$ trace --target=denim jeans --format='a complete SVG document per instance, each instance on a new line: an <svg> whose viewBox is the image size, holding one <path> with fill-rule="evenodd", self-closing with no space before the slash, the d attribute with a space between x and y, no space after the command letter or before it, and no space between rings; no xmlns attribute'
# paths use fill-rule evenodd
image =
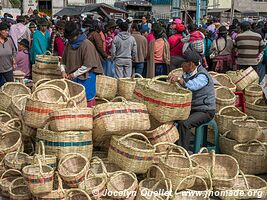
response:
<svg viewBox="0 0 267 200"><path fill-rule="evenodd" d="M166 75L167 75L167 65L164 63L156 63L155 66L155 76Z"/></svg>
<svg viewBox="0 0 267 200"><path fill-rule="evenodd" d="M266 64L261 62L257 67L257 71L260 79L259 82L260 84L263 79L264 79L266 71Z"/></svg>
<svg viewBox="0 0 267 200"><path fill-rule="evenodd" d="M104 72L105 75L111 77L115 77L115 65L113 61L109 59L105 59L107 60L102 61L102 64Z"/></svg>
<svg viewBox="0 0 267 200"><path fill-rule="evenodd" d="M133 73L137 73L141 75L143 74L144 68L144 63L134 63L134 61L132 65L133 69Z"/></svg>

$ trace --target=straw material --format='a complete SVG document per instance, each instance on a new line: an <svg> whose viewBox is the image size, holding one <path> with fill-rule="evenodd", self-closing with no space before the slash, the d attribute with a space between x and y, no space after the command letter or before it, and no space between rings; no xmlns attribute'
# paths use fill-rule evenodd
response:
<svg viewBox="0 0 267 200"><path fill-rule="evenodd" d="M92 108L81 108L77 107L76 103L74 100L70 100L72 101L69 101L66 107L66 108L54 111L49 113L49 122L50 122L49 126L52 131L88 131L92 130L93 126L93 112Z"/></svg>
<svg viewBox="0 0 267 200"><path fill-rule="evenodd" d="M22 123L21 123L20 119L16 118L14 118L2 124L1 122L0 125L0 132L4 133L5 132L11 131L13 130L20 131L22 127Z"/></svg>
<svg viewBox="0 0 267 200"><path fill-rule="evenodd" d="M258 84L255 84L251 85L245 88L245 101L250 103L254 103L255 101L256 100L263 97L263 92L261 86Z"/></svg>
<svg viewBox="0 0 267 200"><path fill-rule="evenodd" d="M197 163L211 173L212 180L214 189L215 188L220 187L232 187L234 184L239 172L239 166L237 160L231 156L223 154L216 154L216 156L214 151L211 151L211 153L203 153L204 150L209 151L205 148L202 148L199 153L191 156L191 159ZM198 170L196 175L207 178L206 176L206 172L203 172L203 170Z"/></svg>
<svg viewBox="0 0 267 200"><path fill-rule="evenodd" d="M47 129L47 127L43 128L45 129L38 129L37 131L36 142L41 141L43 141L45 145L46 152L47 154L57 156L58 159L62 158L65 154L70 153L78 153L82 154L88 158L90 159L92 156L93 143L92 142L92 131L77 131L59 132L51 131Z"/></svg>
<svg viewBox="0 0 267 200"><path fill-rule="evenodd" d="M221 86L224 86L228 88L233 92L237 91L236 90L236 86L232 81L228 75L224 74L218 74L213 77L218 81Z"/></svg>
<svg viewBox="0 0 267 200"><path fill-rule="evenodd" d="M213 77L219 74L218 72L212 71L208 71L209 74ZM228 74L229 78L231 77L229 76Z"/></svg>
<svg viewBox="0 0 267 200"><path fill-rule="evenodd" d="M195 174L197 169L198 169L198 166L196 162L192 161L189 155L186 150L181 147L177 146L173 148L180 150L179 151L183 151L186 156L174 154L170 154L170 150L171 151L173 147L169 148L165 155L160 157L159 163L158 165L162 170L167 178L171 180L173 188L177 188L181 181L187 176ZM184 182L180 189L182 190L193 186L195 181L195 178L191 178Z"/></svg>
<svg viewBox="0 0 267 200"><path fill-rule="evenodd" d="M6 168L4 164L4 160L3 159L0 163L0 178L2 175L6 170Z"/></svg>
<svg viewBox="0 0 267 200"><path fill-rule="evenodd" d="M116 94L117 94L118 86L118 80L114 78L102 75L98 75L96 78L96 96L100 98L103 98L111 100L111 99L115 98Z"/></svg>
<svg viewBox="0 0 267 200"><path fill-rule="evenodd" d="M1 191L0 195L1 194L5 197L9 197L9 188L12 182L16 179L22 176L21 172L17 170L11 169L9 169L5 171L2 175L0 179L0 187Z"/></svg>
<svg viewBox="0 0 267 200"><path fill-rule="evenodd" d="M50 80L46 81L37 87L39 88L43 86L45 86L50 85L55 86L59 88L64 91L64 94L69 97L69 91L67 83L64 79L57 79L53 80Z"/></svg>
<svg viewBox="0 0 267 200"><path fill-rule="evenodd" d="M145 173L148 169L153 163L153 161L155 153L155 149L144 135L139 133L132 133L122 137L117 136L113 136L111 140L108 156L109 161L118 165L122 170L129 171L139 174ZM140 140L133 137L139 137L143 139L141 140Z"/></svg>
<svg viewBox="0 0 267 200"><path fill-rule="evenodd" d="M243 90L248 86L250 85L258 79L259 77L256 71L251 67L250 67L245 70L241 72L237 72L236 76L232 76L234 84L237 86L237 90L243 91L241 90Z"/></svg>
<svg viewBox="0 0 267 200"><path fill-rule="evenodd" d="M28 154L21 152L20 148L18 148L16 152L12 152L7 154L6 155L4 158L4 162L7 167L11 169L22 170L23 167L27 165L27 162Z"/></svg>
<svg viewBox="0 0 267 200"><path fill-rule="evenodd" d="M107 184L107 190L108 194L110 192L114 195L112 195L108 198L116 199L133 200L134 200L136 196L136 192L138 187L138 181L135 174L133 173L128 172L124 171L120 171L111 176L109 181ZM113 194L115 194L118 193L117 197Z"/></svg>
<svg viewBox="0 0 267 200"><path fill-rule="evenodd" d="M41 69L54 69L58 68L59 63L59 59L58 56L53 56L51 52L50 51L46 51L43 55L36 55L36 59L35 63L36 67L40 68Z"/></svg>
<svg viewBox="0 0 267 200"><path fill-rule="evenodd" d="M255 118L251 117L248 117L248 118L241 120L235 120L233 121L232 130L230 134L229 133L229 137L235 140L240 143L244 143L249 141L252 140L257 139L261 136L262 132L262 128L261 130L259 124ZM252 118L252 120L248 120L251 119Z"/></svg>
<svg viewBox="0 0 267 200"><path fill-rule="evenodd" d="M239 110L239 109L234 106L229 106L222 108L219 112L215 114L215 119L218 125L219 133L224 133L232 128L233 120L241 120L247 118L247 115Z"/></svg>
<svg viewBox="0 0 267 200"><path fill-rule="evenodd" d="M174 123L172 122L170 122L162 125L155 129L150 131L145 131L144 134L145 135L147 136L151 143L152 144L154 145L161 142L167 142L174 143L179 140L179 133Z"/></svg>
<svg viewBox="0 0 267 200"><path fill-rule="evenodd" d="M77 188L81 182L85 180L85 177L90 166L89 163L88 159L84 156L80 154L76 153L71 153L67 154L61 158L58 164L58 171L61 177L66 185L72 188Z"/></svg>
<svg viewBox="0 0 267 200"><path fill-rule="evenodd" d="M23 84L22 83L8 82L3 85L0 90L0 100L1 98L0 105L0 109L6 111L10 106L11 105L12 97L16 95L23 94L29 95L31 92L29 88L28 88Z"/></svg>
<svg viewBox="0 0 267 200"><path fill-rule="evenodd" d="M215 89L216 97L216 112L218 112L223 108L229 106L235 106L236 97L234 93L228 88L224 87L219 87Z"/></svg>
<svg viewBox="0 0 267 200"><path fill-rule="evenodd" d="M233 149L235 145L239 144L236 140L229 138L229 135L231 131L226 131L224 134L219 136L219 142L221 153L229 155L232 155L233 153Z"/></svg>
<svg viewBox="0 0 267 200"><path fill-rule="evenodd" d="M62 78L62 76L61 72L59 68L51 69L41 69L39 68L35 65L33 65L32 68L32 79L34 83L38 82L39 80L46 79L50 79L50 80L54 79L58 79Z"/></svg>
<svg viewBox="0 0 267 200"><path fill-rule="evenodd" d="M21 137L21 133L17 131L11 131L4 133L0 135L0 160L2 160L5 156L7 154L11 152L13 152L17 151L17 149L21 147L22 143Z"/></svg>
<svg viewBox="0 0 267 200"><path fill-rule="evenodd" d="M26 137L24 136L34 138L36 137L37 130L38 129L27 126L23 120L22 118L22 127L21 132L23 137Z"/></svg>
<svg viewBox="0 0 267 200"><path fill-rule="evenodd" d="M259 120L263 120L267 121L267 106L264 100L265 99L258 99L257 101L256 99L254 103L251 103L247 102L246 105L246 111L247 115L252 116L257 119Z"/></svg>
<svg viewBox="0 0 267 200"><path fill-rule="evenodd" d="M93 157L90 163L90 171L98 177L108 177L112 176L115 172L119 171L122 169L117 165L115 164L110 162L107 158L101 159L97 157Z"/></svg>
<svg viewBox="0 0 267 200"><path fill-rule="evenodd" d="M256 199L260 198L261 199L265 199L267 196L267 185L266 181L259 177L252 175L243 175L245 174L241 171L240 170L240 174L235 182L234 186L229 188L217 188L217 191L219 191L222 193L228 191L238 191L242 192L243 195L235 196L226 196L226 195L219 197L223 200L227 200L246 199Z"/></svg>
<svg viewBox="0 0 267 200"><path fill-rule="evenodd" d="M118 95L123 97L128 100L132 100L133 98L133 94L136 84L137 78L135 78L135 76L138 76L138 78L143 78L140 74L136 74L136 73L132 75L132 78L119 78L118 81Z"/></svg>
<svg viewBox="0 0 267 200"><path fill-rule="evenodd" d="M67 82L69 92L70 100L74 100L76 102L77 106L83 108L87 107L87 102L85 90L84 86L82 85L69 80L65 79L66 84Z"/></svg>
<svg viewBox="0 0 267 200"><path fill-rule="evenodd" d="M35 91L37 87L38 87L45 83L46 82L52 80L50 79L41 79L39 80L33 84L33 88L32 91Z"/></svg>
<svg viewBox="0 0 267 200"><path fill-rule="evenodd" d="M262 143L256 140L253 140L245 144L238 144L234 146L233 156L235 157L239 164L241 170L246 174L262 174L267 173L267 145L266 143Z"/></svg>
<svg viewBox="0 0 267 200"><path fill-rule="evenodd" d="M91 200L90 196L83 190L79 189L71 189L67 190L67 191L65 195L65 200Z"/></svg>
<svg viewBox="0 0 267 200"><path fill-rule="evenodd" d="M181 68L177 68L179 69L172 70L168 75L169 77L172 76L182 77L183 73L183 69Z"/></svg>
<svg viewBox="0 0 267 200"><path fill-rule="evenodd" d="M181 88L174 84L161 81L157 80L163 78L167 78L167 76L158 76L151 80L143 79L138 80L134 92L134 98L135 98L146 105L149 112L155 119L162 123L178 120L186 120L189 116L191 109L192 94L191 91Z"/></svg>
<svg viewBox="0 0 267 200"><path fill-rule="evenodd" d="M12 99L9 109L9 111L12 116L12 117L16 118L20 118L21 120L23 113L22 113L25 108L26 103L27 99L30 95L26 94L21 94L19 95L13 96Z"/></svg>
<svg viewBox="0 0 267 200"><path fill-rule="evenodd" d="M12 116L8 113L2 110L0 110L0 123L5 123L12 119Z"/></svg>
<svg viewBox="0 0 267 200"><path fill-rule="evenodd" d="M37 88L33 93L30 98L27 99L24 116L24 120L25 124L33 128L40 128L44 126L49 117L48 114L53 111L56 110L61 109L66 107L67 102L68 98L63 92L63 91L56 87L46 86L42 86L44 87ZM51 96L51 91L53 91L53 96Z"/></svg>
<svg viewBox="0 0 267 200"><path fill-rule="evenodd" d="M107 137L110 138L111 134L120 135L124 135L130 132L139 131L144 131L149 129L150 127L149 115L145 104L126 101L123 97L117 97L110 102L98 105L94 107L94 119L93 123L94 127L93 134L94 141L105 141ZM118 99L123 102L114 102Z"/></svg>
<svg viewBox="0 0 267 200"><path fill-rule="evenodd" d="M267 121L259 120L258 119L259 126L260 124L260 128L262 131L262 133L258 140L262 142L266 142L267 144Z"/></svg>
<svg viewBox="0 0 267 200"><path fill-rule="evenodd" d="M39 162L38 160L39 164L26 166L22 170L23 176L26 182L28 187L33 195L43 194L44 193L48 193L52 191L53 187L54 177L53 179L54 173L54 172L53 168L50 167L41 163L40 159Z"/></svg>
<svg viewBox="0 0 267 200"><path fill-rule="evenodd" d="M23 177L18 177L20 178L16 178L10 185L9 190L9 195L11 200L31 200L32 198L31 194L25 182Z"/></svg>

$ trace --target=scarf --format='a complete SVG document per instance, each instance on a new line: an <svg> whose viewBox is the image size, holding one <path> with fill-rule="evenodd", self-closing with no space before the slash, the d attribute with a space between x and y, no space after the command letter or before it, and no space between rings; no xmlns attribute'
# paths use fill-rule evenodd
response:
<svg viewBox="0 0 267 200"><path fill-rule="evenodd" d="M73 49L78 49L83 41L87 39L87 36L84 34L80 34L82 35L79 35L77 39L74 41L70 41L69 43Z"/></svg>

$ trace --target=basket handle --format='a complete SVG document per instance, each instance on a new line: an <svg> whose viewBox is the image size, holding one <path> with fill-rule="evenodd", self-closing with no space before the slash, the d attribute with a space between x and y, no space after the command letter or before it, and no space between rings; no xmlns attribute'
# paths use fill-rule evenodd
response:
<svg viewBox="0 0 267 200"><path fill-rule="evenodd" d="M208 176L208 177L210 184L210 189L211 191L213 187L213 183L212 179L211 174L207 169L202 166L199 166L199 168L205 171Z"/></svg>
<svg viewBox="0 0 267 200"><path fill-rule="evenodd" d="M12 119L6 122L3 126L5 126L9 128L13 128L17 130L20 130L22 126L22 124L19 118L16 118ZM14 125L14 127L10 124L12 123L14 123L12 122L18 123L18 128L15 127Z"/></svg>
<svg viewBox="0 0 267 200"><path fill-rule="evenodd" d="M0 117L1 117L5 115L9 117L11 120L12 118L12 116L8 113L2 110L0 110Z"/></svg>
<svg viewBox="0 0 267 200"><path fill-rule="evenodd" d="M52 53L48 50L46 51L45 52L43 55L52 55Z"/></svg>
<svg viewBox="0 0 267 200"><path fill-rule="evenodd" d="M210 153L212 160L211 172L211 176L214 177L214 173L216 161L216 155L214 150L213 149Z"/></svg>
<svg viewBox="0 0 267 200"><path fill-rule="evenodd" d="M239 172L241 175L244 181L246 187L249 191L250 188L246 177L242 170L239 171Z"/></svg>
<svg viewBox="0 0 267 200"><path fill-rule="evenodd" d="M252 116L247 116L244 120L245 122L250 119L251 119L255 122L257 126L257 130L259 131L260 130L260 126L257 120Z"/></svg>
<svg viewBox="0 0 267 200"><path fill-rule="evenodd" d="M104 98L95 97L96 100L102 100L106 102L107 103L111 102L110 101Z"/></svg>
<svg viewBox="0 0 267 200"><path fill-rule="evenodd" d="M33 92L34 91L42 84L46 82L52 80L50 79L42 79L38 80L33 86L34 87L33 90L34 88Z"/></svg>
<svg viewBox="0 0 267 200"><path fill-rule="evenodd" d="M74 99L69 99L69 100L66 105L66 108L69 108L69 105L73 104L74 107L77 108L77 104L76 101L72 100Z"/></svg>
<svg viewBox="0 0 267 200"><path fill-rule="evenodd" d="M39 171L42 177L44 177L44 173L43 172L41 160L38 158L37 159L39 167Z"/></svg>
<svg viewBox="0 0 267 200"><path fill-rule="evenodd" d="M6 175L8 175L8 173L12 172L17 174L18 178L20 176L22 176L21 172L15 169L9 169L5 171L2 175L0 179L0 182L2 182L2 179L5 178Z"/></svg>
<svg viewBox="0 0 267 200"><path fill-rule="evenodd" d="M171 150L176 149L178 149L184 152L186 158L187 157L189 161L190 168L194 168L193 167L192 161L187 151L182 147L175 145L177 146L168 148L167 152L166 153L165 163L167 161L169 154L171 151Z"/></svg>
<svg viewBox="0 0 267 200"><path fill-rule="evenodd" d="M128 134L122 137L117 141L120 142L121 142L126 139L134 136L139 136L146 140L147 143L150 144L151 144L147 137L144 135L140 133L132 133Z"/></svg>
<svg viewBox="0 0 267 200"><path fill-rule="evenodd" d="M100 163L101 166L104 174L107 176L105 177L108 177L108 173L105 165L102 160L101 158L100 160L100 158L96 156L92 158L91 161L91 162L95 163L93 162L96 162Z"/></svg>
<svg viewBox="0 0 267 200"><path fill-rule="evenodd" d="M70 154L66 154L60 159L59 164L62 164L67 161L67 157L69 160L70 158L74 158L78 156L82 157L83 158L88 162L85 163L87 163L85 167L87 166L89 161L88 160L86 157L81 154L77 153L68 153Z"/></svg>
<svg viewBox="0 0 267 200"><path fill-rule="evenodd" d="M206 182L201 176L195 175L190 175L182 179L175 190L175 194L177 194L180 189L182 184L187 180L193 178L197 178L202 181L207 192L207 190L209 190L208 186Z"/></svg>
<svg viewBox="0 0 267 200"><path fill-rule="evenodd" d="M11 194L12 193L12 189L13 189L15 183L21 181L19 182L23 182L23 184L18 185L21 186L26 186L26 184L23 177L19 177L15 179L14 179L9 186L9 193Z"/></svg>
<svg viewBox="0 0 267 200"><path fill-rule="evenodd" d="M263 154L265 158L266 154L266 148L264 144L258 140L254 139L255 140L251 140L246 143L246 145L248 145L252 143L260 144L260 145L263 149L264 150L264 154Z"/></svg>
<svg viewBox="0 0 267 200"><path fill-rule="evenodd" d="M116 97L110 101L113 102L116 100L120 100L124 103L127 103L127 101L124 97L120 96L118 96Z"/></svg>
<svg viewBox="0 0 267 200"><path fill-rule="evenodd" d="M60 177L58 172L56 170L55 175L57 177L58 181L58 192L66 193L64 191L64 190L61 177Z"/></svg>
<svg viewBox="0 0 267 200"><path fill-rule="evenodd" d="M73 189L69 189L65 194L65 196L66 200L71 200L73 196L76 196L71 193L75 192L79 192L83 194L84 196L85 194L85 197L89 200L91 200L90 196L83 190L78 188L71 188ZM81 196L80 193L79 196Z"/></svg>
<svg viewBox="0 0 267 200"><path fill-rule="evenodd" d="M38 150L38 154L42 156L44 160L45 158L45 147L44 142L40 140L39 143Z"/></svg>
<svg viewBox="0 0 267 200"><path fill-rule="evenodd" d="M229 130L227 131L223 134L224 137L228 137L226 136L232 131Z"/></svg>
<svg viewBox="0 0 267 200"><path fill-rule="evenodd" d="M258 101L264 99L261 97L257 98L256 98L253 103L255 106Z"/></svg>
<svg viewBox="0 0 267 200"><path fill-rule="evenodd" d="M167 142L160 142L154 145L155 149L156 148L159 146L168 146L166 145L170 146L167 148L171 147L175 147L178 146L173 143ZM181 149L176 149L183 155L184 155L184 151L181 151Z"/></svg>
<svg viewBox="0 0 267 200"><path fill-rule="evenodd" d="M134 173L125 171L116 171L118 172L114 172L116 173L114 174L109 178L113 178L118 176L122 174L127 174L131 176L131 177L134 181L137 180L136 175ZM118 190L117 187L112 183L114 182L109 181L109 182L112 186L113 187L117 190Z"/></svg>
<svg viewBox="0 0 267 200"><path fill-rule="evenodd" d="M205 150L207 154L208 152L209 154L209 149L208 151L207 147L203 147L199 150L198 154L202 154Z"/></svg>
<svg viewBox="0 0 267 200"><path fill-rule="evenodd" d="M22 146L21 144L19 148L18 148L12 161L12 164L17 163L17 157L19 153L20 151L21 153Z"/></svg>
<svg viewBox="0 0 267 200"><path fill-rule="evenodd" d="M152 191L156 191L156 189L159 185L161 183L164 181L167 191L171 193L172 191L172 185L171 180L167 178L164 178L160 180L152 187Z"/></svg>
<svg viewBox="0 0 267 200"><path fill-rule="evenodd" d="M234 110L236 110L238 109L234 106L225 106L227 107L223 107L222 110L221 108L218 114L221 115L222 111L226 109L230 108Z"/></svg>
<svg viewBox="0 0 267 200"><path fill-rule="evenodd" d="M21 133L19 131L15 130L10 130L12 131L3 132L5 133L1 134L2 138L7 135L14 132L18 133L20 137L18 138L21 138Z"/></svg>
<svg viewBox="0 0 267 200"><path fill-rule="evenodd" d="M56 91L60 93L62 93L60 94L64 97L62 98L65 98L65 101L68 101L69 99L66 94L65 94L63 90L62 90L58 87L53 86L49 85L50 86L43 86L39 88L36 88L36 89L32 94L31 98L35 99L36 95L36 93L42 90L49 89L55 90Z"/></svg>
<svg viewBox="0 0 267 200"><path fill-rule="evenodd" d="M147 174L147 178L152 178L150 177L151 171L153 168L154 168L160 172L163 178L166 178L166 176L162 169L158 166L157 165L153 165L148 169Z"/></svg>
<svg viewBox="0 0 267 200"><path fill-rule="evenodd" d="M134 73L132 76L132 79L136 77L137 76L139 78L143 79L143 76L142 75L138 73Z"/></svg>
<svg viewBox="0 0 267 200"><path fill-rule="evenodd" d="M156 81L160 79L168 79L168 76L166 75L160 75L162 76L157 76L153 78L149 81L148 81L146 86L148 87L154 83Z"/></svg>

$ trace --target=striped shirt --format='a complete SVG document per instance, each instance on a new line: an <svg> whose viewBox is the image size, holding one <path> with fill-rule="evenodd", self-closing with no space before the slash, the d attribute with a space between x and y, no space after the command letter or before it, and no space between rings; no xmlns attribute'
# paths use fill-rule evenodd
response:
<svg viewBox="0 0 267 200"><path fill-rule="evenodd" d="M249 65L254 66L258 65L258 58L259 54L263 51L264 46L264 42L260 34L250 31L246 31L246 32L239 34L238 35L236 38L235 43L238 53L237 60L237 64L242 66L243 65Z"/></svg>

